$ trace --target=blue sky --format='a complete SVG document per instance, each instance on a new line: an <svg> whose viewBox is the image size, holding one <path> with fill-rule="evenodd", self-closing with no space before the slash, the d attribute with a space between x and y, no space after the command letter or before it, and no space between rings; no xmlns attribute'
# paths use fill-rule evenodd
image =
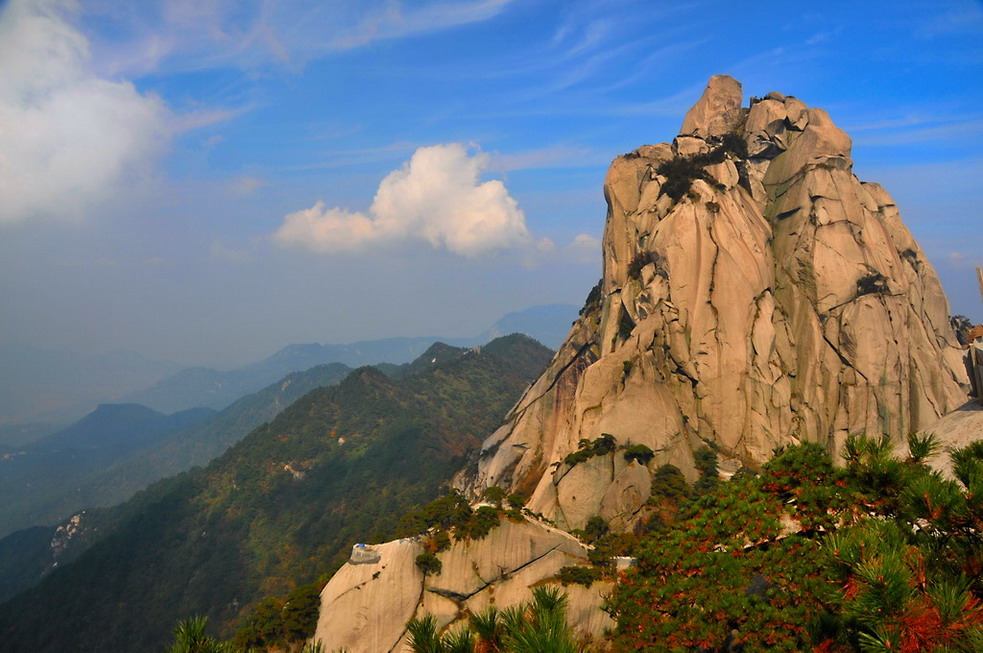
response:
<svg viewBox="0 0 983 653"><path fill-rule="evenodd" d="M0 342L93 352L119 348L189 362L226 366L259 358L290 342L340 342L400 335L474 335L506 312L544 303L580 303L600 273L599 247L605 209L600 187L609 160L642 144L671 140L711 74L728 73L743 82L746 97L778 90L825 109L854 139L855 171L861 179L881 182L895 197L907 223L939 272L955 312L983 321L973 267L983 264L983 4L976 0L813 3L801 8L789 3L496 0L426 1L6 0L0 7Z"/></svg>

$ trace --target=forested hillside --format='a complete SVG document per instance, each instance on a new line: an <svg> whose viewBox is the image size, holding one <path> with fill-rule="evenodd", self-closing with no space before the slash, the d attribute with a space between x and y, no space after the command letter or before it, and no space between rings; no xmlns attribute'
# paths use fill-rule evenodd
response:
<svg viewBox="0 0 983 653"><path fill-rule="evenodd" d="M0 536L29 526L49 524L65 518L73 511L86 505L80 487L89 478L117 464L138 452L159 447L172 435L184 429L191 429L213 417L215 412L207 409L193 409L167 415L138 404L109 404L100 406L71 426L17 449L5 457L0 468L0 495L5 498L0 504Z"/></svg>
<svg viewBox="0 0 983 653"><path fill-rule="evenodd" d="M122 511L113 509L92 510L99 507L118 504L155 481L207 463L302 396L316 388L336 384L352 370L341 364L330 364L291 374L262 390L239 400L221 412L155 438L137 438L145 444L101 465L90 464L99 458L99 450L89 451L83 462L75 451L47 457L54 462L64 459L77 464L66 473L57 467L35 467L32 476L20 479L33 485L33 492L8 492L10 499L0 507L0 533L23 528L0 539L0 600L4 600L34 585L48 571L73 559L87 547L114 529ZM6 472L0 477L0 487L10 485L10 473ZM65 432L83 433L77 428ZM79 424L93 422L88 417ZM159 414L144 408L151 415ZM100 434L99 429L88 430Z"/></svg>
<svg viewBox="0 0 983 653"><path fill-rule="evenodd" d="M161 648L177 618L203 614L217 630L227 634L261 597L285 593L299 583L310 582L343 562L353 542L391 537L400 516L416 504L432 500L474 447L498 424L524 388L548 361L552 352L524 336L509 336L397 380L371 368L356 369L339 387L315 389L208 466L156 484L120 508L126 513L113 533L84 553L77 561L51 574L37 587L0 606L0 651L151 651Z"/></svg>

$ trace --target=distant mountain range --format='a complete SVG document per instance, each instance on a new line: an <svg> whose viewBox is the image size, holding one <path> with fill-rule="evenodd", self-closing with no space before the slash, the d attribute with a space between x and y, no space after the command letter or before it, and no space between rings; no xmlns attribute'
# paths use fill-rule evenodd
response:
<svg viewBox="0 0 983 653"><path fill-rule="evenodd" d="M102 405L77 423L28 445L0 454L0 494L5 500L0 503L0 536L34 525L56 523L79 509L113 505L128 498L154 481L206 463L305 394L316 388L338 383L352 370L348 366L335 363L288 375L260 391L241 398L219 413L203 408L181 411L168 416L138 404Z"/></svg>
<svg viewBox="0 0 983 653"><path fill-rule="evenodd" d="M111 402L140 404L167 414L195 407L223 409L239 398L263 388L290 373L325 364L338 362L353 367L383 363L399 365L414 360L437 340L458 347L472 347L509 333L523 333L554 349L562 342L577 314L578 306L554 303L506 314L487 330L471 338L419 337L393 338L344 344L291 344L265 359L231 370L220 370L203 367L182 368L178 363L152 360L130 352L119 351L99 356L84 356L70 351L52 351L13 345L0 347L0 452L6 445L15 446L57 429L50 424L67 424L82 417L97 404Z"/></svg>
<svg viewBox="0 0 983 653"><path fill-rule="evenodd" d="M0 345L0 426L19 425L31 422L42 423L67 424L78 419L93 409L98 404L113 401L136 388L147 387L164 377L175 373L183 366L178 363L154 360L129 351L116 351L94 356L88 356L65 350L48 350L18 345ZM11 431L0 429L0 444L24 444L24 436L30 437L46 431L52 432L57 428L36 424L26 431L20 425Z"/></svg>
<svg viewBox="0 0 983 653"><path fill-rule="evenodd" d="M430 501L552 357L552 351L519 335L497 339L478 350L456 349L436 343L414 362L388 376L370 366L353 371L340 385L312 390L208 465L157 483L116 509L77 516L57 530L30 529L0 540L0 567L33 564L33 578L20 567L13 570L18 582L37 582L37 576L51 569L51 544L70 549L75 539L89 547L72 562L62 562L37 587L0 606L0 650L64 651L69 650L159 651L176 619L200 613L227 631L265 594L284 592L342 563L355 540L393 536L399 516L413 505Z"/></svg>
<svg viewBox="0 0 983 653"><path fill-rule="evenodd" d="M81 498L81 485L91 475L107 469L128 455L145 448L153 448L172 433L199 423L215 414L211 409L197 408L166 415L141 405L131 404L104 404L70 427L44 437L23 447L4 453L0 459L0 494L4 499L0 504L0 536L33 524L54 522L62 518L71 510L88 504L75 505ZM66 511L63 506L67 499L72 508Z"/></svg>
<svg viewBox="0 0 983 653"><path fill-rule="evenodd" d="M45 423L29 423L25 424L12 424L0 426L0 453L6 452L24 444L35 441L45 436L55 432L60 429L57 425Z"/></svg>
<svg viewBox="0 0 983 653"><path fill-rule="evenodd" d="M450 346L467 348L483 344L497 337L520 332L555 350L568 334L570 324L577 316L578 307L564 304L554 304L535 307L506 315L487 330L471 338L412 337L392 338L343 344L291 344L265 359L230 371L222 371L201 367L185 369L160 381L151 387L125 396L125 401L143 404L165 412L171 412L197 406L221 409L239 397L259 389L291 372L306 369L316 365L337 362L353 367L386 363L398 365L413 361L435 342L442 342Z"/></svg>

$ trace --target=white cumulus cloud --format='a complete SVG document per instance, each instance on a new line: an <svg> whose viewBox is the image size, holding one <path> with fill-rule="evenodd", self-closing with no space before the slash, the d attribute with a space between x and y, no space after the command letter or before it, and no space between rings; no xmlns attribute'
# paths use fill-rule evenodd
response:
<svg viewBox="0 0 983 653"><path fill-rule="evenodd" d="M407 163L382 179L368 212L354 212L341 208L329 208L321 201L310 208L289 214L273 237L280 245L306 248L318 252L359 251L370 245L398 243L418 239L427 241L432 247L471 257L495 250L534 247L533 239L526 225L524 213L500 180L480 181L481 173L488 167L488 156L481 152L470 152L463 144L451 143L418 148Z"/></svg>
<svg viewBox="0 0 983 653"><path fill-rule="evenodd" d="M601 257L601 240L591 235L582 233L575 236L566 249L570 260L580 263L596 263Z"/></svg>
<svg viewBox="0 0 983 653"><path fill-rule="evenodd" d="M89 42L68 20L78 8L73 0L10 0L0 11L0 213L0 222L16 222L37 218L73 218L119 191L123 184L147 169L145 165L166 147L169 136L167 108L159 98L139 93L130 82L102 79L89 69Z"/></svg>

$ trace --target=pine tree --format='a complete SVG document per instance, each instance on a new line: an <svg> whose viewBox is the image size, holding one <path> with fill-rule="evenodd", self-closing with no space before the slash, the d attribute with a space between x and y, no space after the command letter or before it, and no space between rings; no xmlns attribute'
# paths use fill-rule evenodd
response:
<svg viewBox="0 0 983 653"><path fill-rule="evenodd" d="M237 653L238 649L228 643L219 642L213 638L205 634L207 623L207 617L196 616L177 623L174 632L174 641L168 649L168 653Z"/></svg>

